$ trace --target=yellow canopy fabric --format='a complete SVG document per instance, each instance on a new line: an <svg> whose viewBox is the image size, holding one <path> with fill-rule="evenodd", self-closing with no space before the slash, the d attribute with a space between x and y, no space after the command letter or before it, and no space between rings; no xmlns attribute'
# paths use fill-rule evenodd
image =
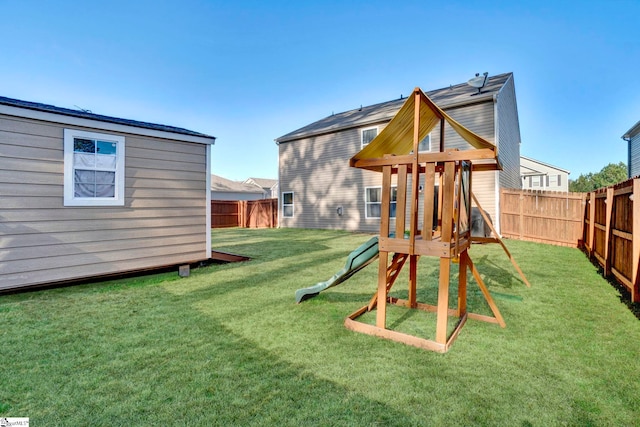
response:
<svg viewBox="0 0 640 427"><path fill-rule="evenodd" d="M414 148L414 124L416 113L416 100L419 100L419 124L418 141L422 141L443 118L462 138L474 147L480 149L489 149L496 152L498 148L490 142L469 130L449 116L424 94L420 88L416 88L413 93L406 101L398 112L380 134L352 158L350 164L354 165L357 160L366 159L382 158L385 154L404 155L409 154Z"/></svg>

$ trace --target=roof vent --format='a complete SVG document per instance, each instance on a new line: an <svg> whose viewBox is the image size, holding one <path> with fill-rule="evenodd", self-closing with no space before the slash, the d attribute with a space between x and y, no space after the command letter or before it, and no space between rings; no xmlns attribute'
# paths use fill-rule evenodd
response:
<svg viewBox="0 0 640 427"><path fill-rule="evenodd" d="M481 93L483 88L486 84L488 80L488 72L484 72L482 76L478 73L475 74L475 77L468 80L467 84L473 87L478 89L478 90L477 94Z"/></svg>

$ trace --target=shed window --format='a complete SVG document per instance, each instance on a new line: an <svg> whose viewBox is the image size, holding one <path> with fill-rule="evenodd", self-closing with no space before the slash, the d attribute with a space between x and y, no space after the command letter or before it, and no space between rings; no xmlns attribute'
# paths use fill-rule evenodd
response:
<svg viewBox="0 0 640 427"><path fill-rule="evenodd" d="M294 215L294 192L282 192L282 205L283 217L292 218Z"/></svg>
<svg viewBox="0 0 640 427"><path fill-rule="evenodd" d="M103 134L69 129L64 129L64 206L124 206L124 160L125 138L121 136Z"/></svg>
<svg viewBox="0 0 640 427"><path fill-rule="evenodd" d="M365 218L381 218L381 203L382 187L367 187L365 190ZM397 187L393 186L391 189L390 200L390 218L396 218L397 196Z"/></svg>
<svg viewBox="0 0 640 427"><path fill-rule="evenodd" d="M378 127L374 127L372 128L363 129L361 133L361 146L363 147L367 145L376 137L378 133Z"/></svg>

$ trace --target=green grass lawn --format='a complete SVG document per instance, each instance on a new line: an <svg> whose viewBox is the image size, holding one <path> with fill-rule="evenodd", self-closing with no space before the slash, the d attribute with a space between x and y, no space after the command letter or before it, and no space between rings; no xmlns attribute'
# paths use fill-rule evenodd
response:
<svg viewBox="0 0 640 427"><path fill-rule="evenodd" d="M344 317L367 303L376 289L377 263L372 264L347 281L297 306L294 291L327 279L342 266L349 252L370 236L336 231L227 229L212 231L214 248L253 257L249 262L210 266L193 270L187 279L174 272L0 297L0 417L29 417L32 425L61 426L198 425L358 425L453 425L551 426L556 425L640 425L640 322L579 250L508 240L507 244L533 286L526 289L499 245L473 246L469 252L507 322L507 329L469 319L449 353L439 354L347 330L343 325ZM436 329L431 316L389 309L389 327L428 338ZM437 271L432 260L422 259L419 266L420 300L434 304ZM488 315L489 311L471 278L469 310ZM406 296L406 275L398 278L393 295Z"/></svg>

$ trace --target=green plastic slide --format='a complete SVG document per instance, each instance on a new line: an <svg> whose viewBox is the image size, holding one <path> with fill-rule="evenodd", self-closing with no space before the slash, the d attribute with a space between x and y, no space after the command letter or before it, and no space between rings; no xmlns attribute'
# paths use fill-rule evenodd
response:
<svg viewBox="0 0 640 427"><path fill-rule="evenodd" d="M376 259L379 253L378 244L378 237L375 236L350 253L344 267L326 281L318 283L310 287L299 289L295 292L296 304L317 295L322 291L326 289L337 285L343 282L360 270Z"/></svg>

